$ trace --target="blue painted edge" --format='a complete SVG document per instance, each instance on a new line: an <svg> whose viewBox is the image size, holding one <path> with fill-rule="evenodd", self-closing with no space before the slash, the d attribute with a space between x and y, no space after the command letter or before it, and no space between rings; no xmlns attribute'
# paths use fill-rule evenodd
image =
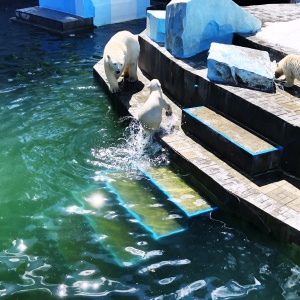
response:
<svg viewBox="0 0 300 300"><path fill-rule="evenodd" d="M257 156L262 154L277 151L282 151L284 147L280 146L274 147L268 150L264 150L259 152L253 152L242 145L234 141L229 137L221 132L217 130L213 127L202 120L191 112L189 110L195 109L198 108L204 108L204 106L200 106L196 107L183 109L185 112L197 120L222 136L226 139L230 141L247 152L251 155L253 156Z"/></svg>
<svg viewBox="0 0 300 300"><path fill-rule="evenodd" d="M173 197L166 191L156 182L154 178L153 178L145 171L139 168L140 172L146 176L152 183L154 185L167 196L168 199L178 207L185 213L187 217L190 217L206 213L210 212L217 209L217 207L214 207L204 210L197 211L193 213L189 213L185 208L181 206L178 202L174 201Z"/></svg>
<svg viewBox="0 0 300 300"><path fill-rule="evenodd" d="M127 207L126 204L117 191L113 186L106 181L105 184L107 187L108 188L116 195L117 199L122 205L139 223L142 226L153 235L154 239L157 240L161 238L169 236L183 231L187 229L185 228L183 228L164 235L157 235L152 229L152 228L145 224L143 222L139 216L139 215L134 212ZM107 173L107 171L103 171L102 173ZM108 171L111 172L113 172L113 170Z"/></svg>

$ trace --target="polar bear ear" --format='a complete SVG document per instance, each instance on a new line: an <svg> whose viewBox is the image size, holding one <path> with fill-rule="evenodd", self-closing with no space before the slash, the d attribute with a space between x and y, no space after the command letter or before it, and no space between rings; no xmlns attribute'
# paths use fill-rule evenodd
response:
<svg viewBox="0 0 300 300"><path fill-rule="evenodd" d="M110 60L111 60L111 58L109 54L107 54L107 59Z"/></svg>

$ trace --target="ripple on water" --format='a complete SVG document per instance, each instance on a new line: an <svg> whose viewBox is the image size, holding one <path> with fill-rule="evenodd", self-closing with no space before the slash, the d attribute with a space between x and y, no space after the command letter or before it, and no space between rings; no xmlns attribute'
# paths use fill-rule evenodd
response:
<svg viewBox="0 0 300 300"><path fill-rule="evenodd" d="M191 263L191 261L187 259L183 259L181 260L163 261L156 263L150 265L139 270L139 273L142 274L146 274L151 271L154 270L156 270L165 266L177 266L186 265Z"/></svg>

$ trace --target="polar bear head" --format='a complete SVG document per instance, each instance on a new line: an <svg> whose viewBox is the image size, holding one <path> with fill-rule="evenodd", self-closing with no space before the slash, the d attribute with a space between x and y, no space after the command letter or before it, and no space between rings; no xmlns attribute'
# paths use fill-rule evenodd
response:
<svg viewBox="0 0 300 300"><path fill-rule="evenodd" d="M160 80L154 79L152 81L151 79L149 86L148 84L148 88L152 91L161 90L161 85L159 81Z"/></svg>
<svg viewBox="0 0 300 300"><path fill-rule="evenodd" d="M284 74L282 66L282 63L278 62L280 63L277 63L275 71L275 78L279 78L280 77Z"/></svg>
<svg viewBox="0 0 300 300"><path fill-rule="evenodd" d="M107 54L107 61L108 61L111 68L115 72L117 76L120 76L122 73L124 68L125 62L125 56L123 52L116 52L113 54Z"/></svg>

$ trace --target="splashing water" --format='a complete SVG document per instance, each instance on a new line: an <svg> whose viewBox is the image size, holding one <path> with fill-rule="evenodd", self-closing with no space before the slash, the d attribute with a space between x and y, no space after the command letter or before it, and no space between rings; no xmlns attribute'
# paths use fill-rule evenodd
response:
<svg viewBox="0 0 300 300"><path fill-rule="evenodd" d="M165 165L169 163L166 151L155 139L155 133L151 132L145 132L140 124L136 120L132 120L129 125L125 130L122 138L119 139L119 145L106 148L94 149L91 151L95 159L92 163L100 167L107 169L114 169L126 171L128 172L133 171L139 168L146 170L151 166L160 165ZM166 129L170 131L173 126L171 121ZM124 118L120 120L124 122Z"/></svg>

